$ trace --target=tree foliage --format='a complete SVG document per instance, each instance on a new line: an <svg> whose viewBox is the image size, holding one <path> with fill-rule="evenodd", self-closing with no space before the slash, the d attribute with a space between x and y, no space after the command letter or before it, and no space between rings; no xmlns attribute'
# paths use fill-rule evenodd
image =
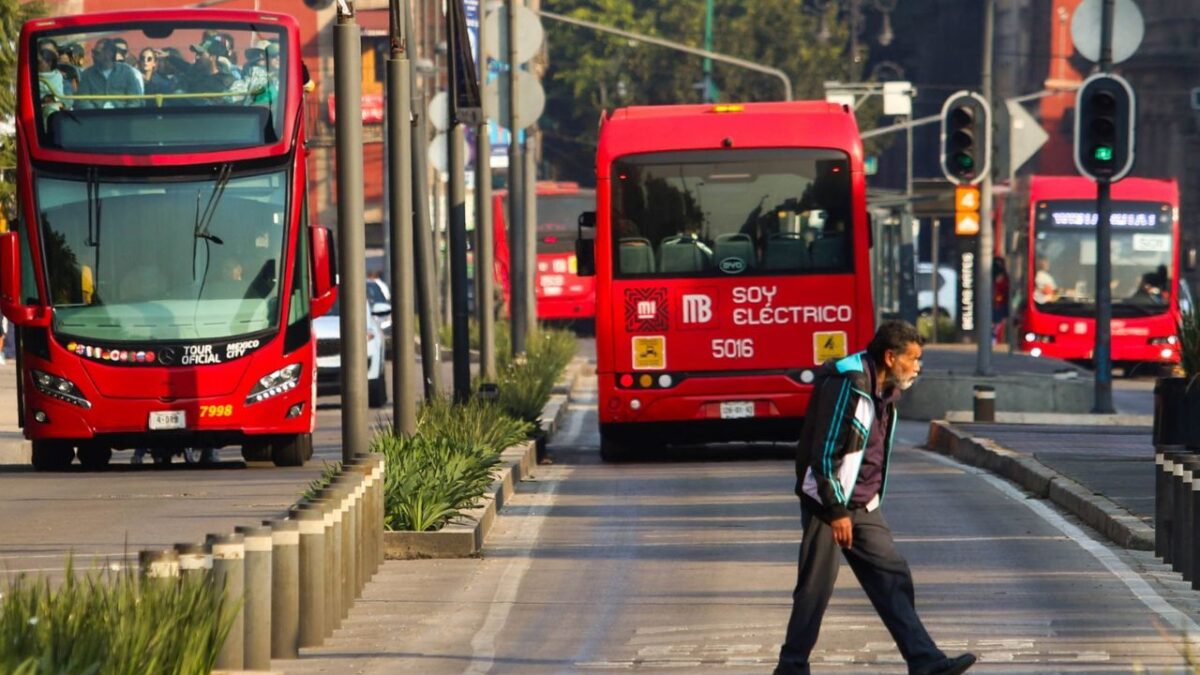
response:
<svg viewBox="0 0 1200 675"><path fill-rule="evenodd" d="M33 0L26 2L19 0L0 0L0 120L12 120L15 112L15 95L18 57L17 50L21 26L27 20L46 15L47 9L43 0ZM0 177L0 206L6 217L12 217L14 189L12 170L15 166L15 139L11 134L0 138Z"/></svg>
<svg viewBox="0 0 1200 675"><path fill-rule="evenodd" d="M547 157L560 176L590 182L597 134L597 122L601 111L625 106L700 102L702 92L703 58L545 19L547 26L549 67L543 81L547 94L547 110L541 121ZM713 51L783 70L790 78L796 99L822 99L824 81L857 79L861 74L848 58L849 32L846 23L837 16L837 3L832 3L825 17L795 0L714 0ZM696 47L704 46L705 0L558 0L546 3L546 10L636 33L649 35ZM784 88L777 77L714 61L711 70L720 102L742 102L782 100ZM860 125L866 128L873 120L878 106L867 105L860 112ZM828 29L828 38L818 39L823 21Z"/></svg>

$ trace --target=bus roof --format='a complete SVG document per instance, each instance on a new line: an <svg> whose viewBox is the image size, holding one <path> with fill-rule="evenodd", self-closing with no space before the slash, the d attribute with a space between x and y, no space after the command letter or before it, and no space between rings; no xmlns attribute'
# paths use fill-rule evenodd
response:
<svg viewBox="0 0 1200 675"><path fill-rule="evenodd" d="M174 21L199 20L213 22L231 22L244 23L265 22L276 25L298 27L298 21L291 15L271 12L235 9L176 8L174 9L152 9L124 10L38 18L25 23L22 30L23 37L27 32L123 23L144 23L160 21Z"/></svg>
<svg viewBox="0 0 1200 675"><path fill-rule="evenodd" d="M862 162L862 146L853 112L847 106L821 101L795 101L734 104L700 104L657 106L638 106L619 109L602 119L597 163L602 175L607 175L607 167L614 158L629 154L669 151L731 148L771 148L804 147L841 149L849 153L856 167Z"/></svg>
<svg viewBox="0 0 1200 675"><path fill-rule="evenodd" d="M1096 184L1093 180L1080 176L1060 176L1030 175L1029 180L1029 197L1032 202L1047 199L1096 199ZM1126 200L1143 200L1167 202L1177 206L1179 199L1178 185L1176 179L1133 178L1129 177L1112 184L1111 193L1112 198Z"/></svg>

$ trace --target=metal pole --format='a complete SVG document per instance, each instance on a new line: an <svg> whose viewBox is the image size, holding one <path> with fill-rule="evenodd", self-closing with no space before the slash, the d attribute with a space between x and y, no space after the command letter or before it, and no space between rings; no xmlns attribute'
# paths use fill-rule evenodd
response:
<svg viewBox="0 0 1200 675"><path fill-rule="evenodd" d="M466 219L465 204L465 181L464 126L457 118L457 108L452 103L449 118L450 127L447 133L448 155L448 175L447 208L450 297L452 316L452 343L454 399L465 402L470 396L469 322ZM457 68L453 55L461 53L456 43L458 34L451 22L452 12L446 11L448 54L448 86L452 100L459 86Z"/></svg>
<svg viewBox="0 0 1200 675"><path fill-rule="evenodd" d="M226 605L239 604L234 621L218 653L214 666L219 670L242 670L244 661L244 639L246 606L241 603L245 588L244 565L245 550L242 535L237 533L224 535L208 535L207 542L211 545L213 565L213 582L223 594Z"/></svg>
<svg viewBox="0 0 1200 675"><path fill-rule="evenodd" d="M392 290L392 333L393 355L392 371L393 427L395 433L409 435L416 433L416 402L411 384L415 362L414 335L414 298L412 210L412 186L411 65L408 56L408 26L402 24L407 16L407 0L391 0L389 7L392 31L387 69L388 186Z"/></svg>
<svg viewBox="0 0 1200 675"><path fill-rule="evenodd" d="M703 74L704 72L702 99L704 103L712 103L716 100L715 91L712 75L712 59L706 56L703 61ZM704 47L705 51L711 51L713 46L714 0L706 0L705 26Z"/></svg>
<svg viewBox="0 0 1200 675"><path fill-rule="evenodd" d="M366 249L363 216L363 172L361 102L361 48L360 29L354 18L353 1L339 0L337 22L333 29L335 46L335 73L338 235L341 354L340 358L342 443L343 461L366 452L368 446L366 329L365 270Z"/></svg>
<svg viewBox="0 0 1200 675"><path fill-rule="evenodd" d="M982 376L992 375L991 366L993 331L992 325L993 293L992 263L994 255L993 191L992 168L996 163L990 163L981 185L980 221L976 271L976 317L977 363L976 374ZM985 16L982 83L983 95L990 107L993 99L993 53L995 0L987 0L985 7ZM983 149L985 153L991 153L991 147ZM988 132L988 141L994 135Z"/></svg>
<svg viewBox="0 0 1200 675"><path fill-rule="evenodd" d="M1112 312L1111 303L1111 183L1103 178L1097 181L1097 210L1098 216L1096 258L1096 323L1094 353L1095 372L1094 377L1094 402L1092 413L1111 414L1115 412L1112 397L1111 327ZM1111 46L1113 27L1113 0L1104 0L1102 6L1100 70L1108 73L1112 64Z"/></svg>
<svg viewBox="0 0 1200 675"><path fill-rule="evenodd" d="M300 635L300 578L299 574L300 562L300 534L298 522L293 520L265 520L262 524L270 526L272 543L271 574L271 659L295 659L299 657Z"/></svg>
<svg viewBox="0 0 1200 675"><path fill-rule="evenodd" d="M243 666L246 670L261 671L270 670L272 623L272 531L270 527L258 526L238 526L234 530L243 537L245 550L244 567L244 647Z"/></svg>
<svg viewBox="0 0 1200 675"><path fill-rule="evenodd" d="M481 120L476 132L476 167L475 176L476 229L478 244L475 271L478 281L478 294L476 299L477 317L480 333L480 373L483 382L495 382L496 376L494 278L495 257L491 181L491 144L489 130L489 117L497 117L497 111L489 110L487 96L482 97ZM486 30L478 30L478 71L483 84L487 81L488 66ZM487 11L487 0L480 0L480 26L485 23Z"/></svg>
<svg viewBox="0 0 1200 675"><path fill-rule="evenodd" d="M538 331L537 317L536 287L537 279L537 171L538 137L531 126L529 132L525 136L525 169L523 176L525 187L525 236L526 246L525 257L528 282L525 286L526 292L526 324L527 332L526 343Z"/></svg>
<svg viewBox="0 0 1200 675"><path fill-rule="evenodd" d="M915 324L918 317L915 276L916 266L916 248L914 244L913 226L914 222L912 199L912 174L913 168L912 128L908 126L906 140L906 200L901 222L899 265L900 313L905 320Z"/></svg>
<svg viewBox="0 0 1200 675"><path fill-rule="evenodd" d="M938 269L939 259L940 231L940 219L935 217L931 223L931 263L932 267L931 284L932 297L931 308L933 327L931 332L932 338L931 343L937 343L939 339L940 321L940 312L938 294L940 282L940 273Z"/></svg>
<svg viewBox="0 0 1200 675"><path fill-rule="evenodd" d="M423 86L414 87L412 111L414 115L414 141L412 151L413 167L413 232L415 252L416 297L421 337L421 353L425 399L435 398L440 392L440 348L438 334L439 317L438 312L436 270L437 260L430 220L430 205L429 170L427 164L427 149L429 145L428 123L425 116L427 108ZM420 82L415 77L412 82Z"/></svg>
<svg viewBox="0 0 1200 675"><path fill-rule="evenodd" d="M510 139L508 177L508 211L510 266L509 276L511 305L510 310L512 356L518 356L526 351L527 312L526 289L529 282L525 241L524 197L525 189L523 148L520 139L523 120L518 120L517 81L517 42L515 38L517 21L514 9L518 0L508 0L507 8L508 62Z"/></svg>

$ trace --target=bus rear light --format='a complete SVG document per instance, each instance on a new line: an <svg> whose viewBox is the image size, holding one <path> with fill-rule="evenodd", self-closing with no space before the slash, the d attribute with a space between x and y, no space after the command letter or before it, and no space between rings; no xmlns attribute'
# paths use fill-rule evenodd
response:
<svg viewBox="0 0 1200 675"><path fill-rule="evenodd" d="M671 386L673 382L672 377L668 374L662 374L658 379L658 383L660 387L667 388Z"/></svg>
<svg viewBox="0 0 1200 675"><path fill-rule="evenodd" d="M37 369L31 371L35 386L41 393L86 409L90 409L92 405L72 381Z"/></svg>
<svg viewBox="0 0 1200 675"><path fill-rule="evenodd" d="M297 385L301 370L301 364L291 364L260 378L245 400L246 405L256 403L294 389Z"/></svg>
<svg viewBox="0 0 1200 675"><path fill-rule="evenodd" d="M641 403L639 399L634 398L630 400L629 405L632 410L639 410L641 407Z"/></svg>
<svg viewBox="0 0 1200 675"><path fill-rule="evenodd" d="M1032 332L1027 332L1024 337L1025 342L1030 343L1055 343L1055 338L1051 335L1040 334Z"/></svg>
<svg viewBox="0 0 1200 675"><path fill-rule="evenodd" d="M800 381L805 384L811 384L815 378L815 373L811 370L806 369L800 372Z"/></svg>
<svg viewBox="0 0 1200 675"><path fill-rule="evenodd" d="M628 388L633 386L634 381L632 375L628 374L620 375L619 384L623 387Z"/></svg>
<svg viewBox="0 0 1200 675"><path fill-rule="evenodd" d="M646 388L652 386L653 382L653 377L647 374L644 374L639 377L638 381L639 387Z"/></svg>

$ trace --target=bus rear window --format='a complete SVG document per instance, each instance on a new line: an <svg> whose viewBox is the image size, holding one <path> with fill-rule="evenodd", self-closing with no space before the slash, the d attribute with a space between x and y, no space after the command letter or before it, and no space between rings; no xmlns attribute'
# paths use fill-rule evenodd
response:
<svg viewBox="0 0 1200 675"><path fill-rule="evenodd" d="M852 218L849 159L840 151L809 149L672 152L629 156L618 159L612 166L612 264L618 278L669 277L696 277L814 273L844 273L852 271Z"/></svg>

